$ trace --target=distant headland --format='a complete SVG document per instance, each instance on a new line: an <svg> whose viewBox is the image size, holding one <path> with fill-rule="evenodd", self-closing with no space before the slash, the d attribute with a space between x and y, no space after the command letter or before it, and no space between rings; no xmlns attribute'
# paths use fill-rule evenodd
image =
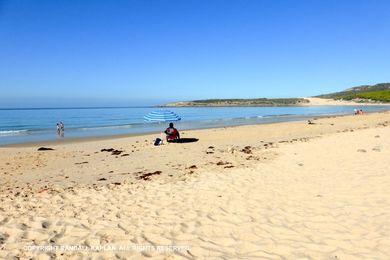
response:
<svg viewBox="0 0 390 260"><path fill-rule="evenodd" d="M254 99L210 99L189 101L175 102L165 104L164 106L169 107L216 107L237 106L292 106L296 106L303 103L308 103L309 100L302 98L281 98L275 99L259 98Z"/></svg>
<svg viewBox="0 0 390 260"><path fill-rule="evenodd" d="M343 91L320 95L309 98L265 98L243 99L210 99L187 101L172 102L163 105L160 107L241 107L253 107L286 106L297 106L320 105L361 105L365 104L369 105L382 104L390 104L390 83L382 83L374 85L366 85L349 88Z"/></svg>

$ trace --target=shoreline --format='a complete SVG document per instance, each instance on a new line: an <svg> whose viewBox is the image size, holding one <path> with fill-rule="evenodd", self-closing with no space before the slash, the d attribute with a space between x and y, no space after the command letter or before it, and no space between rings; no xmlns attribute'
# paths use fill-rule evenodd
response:
<svg viewBox="0 0 390 260"><path fill-rule="evenodd" d="M107 135L97 136L77 137L73 137L61 139L52 140L34 141L6 144L0 144L0 149L5 148L17 148L43 146L54 146L70 144L75 143L84 143L109 140L122 139L129 137L151 137L161 133L161 131L154 131L150 132L138 133L121 134ZM307 116L303 116L299 118L291 120L270 122L250 123L246 124L234 125L221 126L209 127L205 127L186 129L186 128L178 130L188 132L199 130L230 128L245 126L252 126L274 124L293 122L301 122L306 121L309 119L316 119L334 117L341 117L350 116L350 114L326 114L328 115ZM390 110L386 110L384 111L365 112L366 114L381 113L385 113Z"/></svg>
<svg viewBox="0 0 390 260"><path fill-rule="evenodd" d="M154 124L147 125L134 119L128 120L122 118L120 124L116 125L114 122L107 125L95 126L87 124L83 127L83 123L73 122L73 118L67 118L67 114L61 116L71 126L65 133L65 138L61 138L54 134L53 129L47 127L49 121L44 118L40 129L27 123L23 130L16 126L13 127L0 124L0 128L4 131L0 131L0 148L5 147L43 145L48 145L72 142L90 141L125 137L129 136L150 135L157 134L162 130L160 126L152 125ZM251 125L285 121L293 121L309 119L315 117L339 115L347 115L352 112L351 105L347 106L337 103L339 107L335 106L319 104L315 106L299 106L295 108L286 107L274 110L273 106L264 110L258 107L218 107L221 109L232 109L233 114L219 115L218 108L204 107L197 107L191 108L188 113L188 121L184 120L180 124L179 128L186 131L196 129L204 129L240 125ZM382 106L377 104L363 108L365 112L370 113L374 110L379 111L389 110L390 106ZM196 116L205 112L196 109L208 109L210 114L206 119ZM180 109L190 109L182 107L176 111L180 114ZM125 113L130 113L133 111L128 111ZM286 116L281 116L286 112ZM249 114L249 118L244 116ZM14 134L6 132L16 132Z"/></svg>
<svg viewBox="0 0 390 260"><path fill-rule="evenodd" d="M219 146L220 150L211 153L227 160L237 160L234 153L225 154L227 150L243 150L248 145L252 146L256 144L261 146L266 142L275 144L303 139L314 138L328 134L333 134L354 129L362 129L375 126L384 118L390 119L390 111L384 111L358 116L347 115L343 116L326 116L313 119L313 125L309 125L306 121L296 121L262 124L191 130L181 130L182 138L198 138L199 142L184 144L167 144L160 146L153 146L153 140L157 137L156 134L127 136L72 140L68 142L59 142L35 143L27 145L23 144L0 148L0 162L0 168L9 173L15 171L26 170L21 172L20 181L24 182L24 176L36 172L33 179L39 183L47 181L51 183L50 179L54 177L63 185L68 185L79 179L78 172L92 167L99 171L104 170L108 172L112 171L111 167L120 171L126 172L130 169L123 164L130 159L133 165L131 169L144 169L170 171L179 173L188 162L187 153L193 154L195 162L202 165L210 163L209 159L201 156L199 149L207 152L209 146ZM73 177L64 180L60 171L66 164L72 172ZM119 155L112 157L101 150L105 149L110 149L122 151ZM22 168L15 168L19 162L24 161L23 156L30 157L31 161L25 163ZM55 151L40 152L36 149L42 146L53 148ZM163 161L157 165L153 158L157 155L162 156ZM84 176L82 183L89 185L91 182L88 178L91 173ZM164 153L171 153L177 157L173 162L171 157L167 157ZM117 180L123 180L123 176L116 174L112 176ZM117 160L119 164L114 166L109 163L112 159ZM88 162L85 167L78 167L84 160ZM91 181L97 185L104 184L107 182L101 182ZM174 164L178 165L177 169L171 169ZM243 166L250 162L243 160ZM3 163L13 161L8 165ZM41 178L46 175L49 179Z"/></svg>
<svg viewBox="0 0 390 260"><path fill-rule="evenodd" d="M149 137L154 136L161 133L161 132L154 131L154 132L127 134L108 135L100 136L80 137L59 139L55 140L37 141L25 142L9 144L0 145L0 149L3 148L22 147L48 146L54 146L70 144L75 143L85 143L97 141L106 141L119 139L123 139L129 137ZM284 123L293 122L302 122L308 119L315 119L333 117L340 117L349 116L348 114L342 115L334 115L328 114L330 115L309 116L305 119L300 119L287 121L273 122L251 123L239 125L218 126L214 127L208 127L188 129L180 129L180 133L181 131L189 132L198 130L221 129L232 128L244 126L252 126L263 125ZM371 112L366 114L375 113L383 113L387 111L382 111L380 112Z"/></svg>

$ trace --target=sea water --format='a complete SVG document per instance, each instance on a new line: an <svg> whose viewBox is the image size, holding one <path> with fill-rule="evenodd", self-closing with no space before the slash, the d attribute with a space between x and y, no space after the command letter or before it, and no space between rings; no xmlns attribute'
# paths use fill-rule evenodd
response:
<svg viewBox="0 0 390 260"><path fill-rule="evenodd" d="M155 123L145 122L143 116L148 113L160 109L152 107L124 107L120 108L53 108L31 109L0 109L0 145L17 143L47 141L61 139L92 137L126 134L137 134L158 132L166 128L167 123ZM214 107L180 108L168 108L177 114L183 119L179 122L175 123L178 129L194 129L253 124L301 120L318 116L352 114L354 107L348 106L306 106L302 107ZM390 106L362 106L363 111L370 112L388 110ZM63 138L56 133L56 123L61 121L65 124L65 129Z"/></svg>

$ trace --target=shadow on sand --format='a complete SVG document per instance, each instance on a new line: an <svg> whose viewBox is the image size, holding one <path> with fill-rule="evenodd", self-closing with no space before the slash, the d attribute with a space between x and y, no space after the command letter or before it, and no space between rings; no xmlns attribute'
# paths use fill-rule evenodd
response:
<svg viewBox="0 0 390 260"><path fill-rule="evenodd" d="M191 143L196 142L200 139L194 138L182 138L178 139L170 142L175 143Z"/></svg>

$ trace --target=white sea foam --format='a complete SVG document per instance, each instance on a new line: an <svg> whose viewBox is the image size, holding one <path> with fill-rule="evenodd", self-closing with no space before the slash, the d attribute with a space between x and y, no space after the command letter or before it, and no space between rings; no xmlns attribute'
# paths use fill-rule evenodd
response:
<svg viewBox="0 0 390 260"><path fill-rule="evenodd" d="M28 130L2 130L4 131L0 131L0 136L7 136L22 135L27 134Z"/></svg>

